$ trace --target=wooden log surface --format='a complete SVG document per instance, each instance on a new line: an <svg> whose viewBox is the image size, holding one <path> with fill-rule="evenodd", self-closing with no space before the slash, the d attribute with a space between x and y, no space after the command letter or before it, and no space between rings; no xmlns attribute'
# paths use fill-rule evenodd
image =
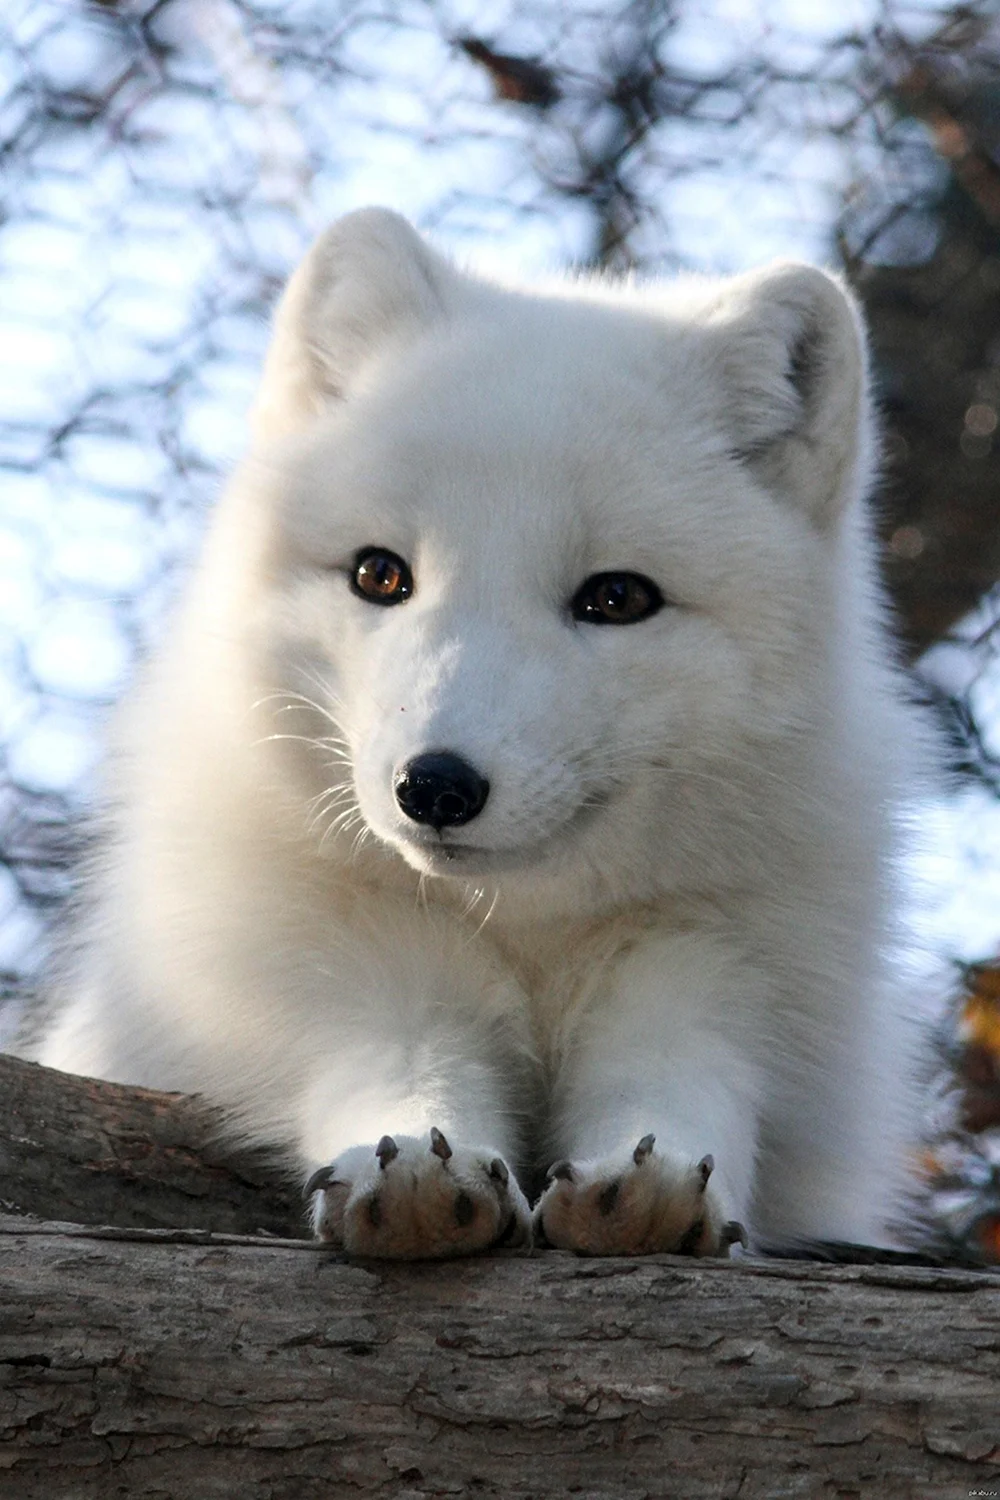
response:
<svg viewBox="0 0 1000 1500"><path fill-rule="evenodd" d="M253 1155L228 1152L218 1116L194 1100L77 1079L5 1057L0 1063L0 1404L0 1500L243 1500L334 1500L340 1496L473 1496L520 1500L579 1495L599 1500L767 1500L818 1496L857 1500L959 1500L1000 1491L1000 1273L913 1266L819 1264L778 1260L697 1261L677 1257L589 1260L549 1250L418 1265L356 1264L298 1237L303 1225L294 1175Z"/></svg>
<svg viewBox="0 0 1000 1500"><path fill-rule="evenodd" d="M965 1271L758 1261L694 1261L671 1256L593 1261L558 1252L501 1254L432 1265L354 1264L302 1242L135 1230L85 1230L7 1220L0 1224L0 1500L110 1500L121 1496L178 1500L326 1500L342 1496L471 1496L518 1500L580 1495L598 1500L760 1500L824 1496L870 1500L961 1500L1000 1489L1000 1274Z"/></svg>
<svg viewBox="0 0 1000 1500"><path fill-rule="evenodd" d="M202 1228L238 1233L265 1231L289 1237L307 1234L302 1202L293 1171L258 1152L235 1149L227 1139L221 1114L194 1098L78 1077L9 1056L0 1056L0 1206L4 1211L83 1223L139 1227Z"/></svg>

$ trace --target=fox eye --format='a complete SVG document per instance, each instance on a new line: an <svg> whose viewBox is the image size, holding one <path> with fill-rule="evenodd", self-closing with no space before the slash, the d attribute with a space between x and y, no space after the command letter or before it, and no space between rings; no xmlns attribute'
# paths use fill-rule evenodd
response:
<svg viewBox="0 0 1000 1500"><path fill-rule="evenodd" d="M356 556L350 579L352 589L361 599L381 605L393 605L404 601L409 598L413 590L412 574L406 562L396 554L383 548L371 547L362 549Z"/></svg>
<svg viewBox="0 0 1000 1500"><path fill-rule="evenodd" d="M593 575L585 580L571 601L573 619L596 624L633 624L652 616L664 606L665 600L657 585L644 576L628 572L616 573L608 572Z"/></svg>

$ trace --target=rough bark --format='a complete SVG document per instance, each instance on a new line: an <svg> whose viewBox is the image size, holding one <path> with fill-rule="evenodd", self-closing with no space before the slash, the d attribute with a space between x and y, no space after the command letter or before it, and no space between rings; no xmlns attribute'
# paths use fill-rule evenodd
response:
<svg viewBox="0 0 1000 1500"><path fill-rule="evenodd" d="M0 1500L221 1500L248 1494L271 1500L467 1495L523 1500L578 1494L607 1500L814 1497L944 1500L1000 1489L1000 1273L776 1261L585 1260L551 1251L424 1265L357 1265L303 1240L209 1232L208 1226L300 1227L297 1193L261 1160L226 1155L217 1116L192 1100L74 1078L0 1058L0 1158L3 1197L23 1211L116 1222L113 1228L0 1217Z"/></svg>
<svg viewBox="0 0 1000 1500"><path fill-rule="evenodd" d="M292 1173L261 1153L237 1149L226 1139L222 1117L197 1099L73 1076L7 1056L0 1056L0 1205L5 1211L81 1223L147 1227L190 1227L238 1233L265 1231L287 1236L304 1235L303 1206Z"/></svg>
<svg viewBox="0 0 1000 1500"><path fill-rule="evenodd" d="M192 1244L190 1233L85 1230L7 1221L0 1229L0 1432L0 1500L109 1500L119 1496L214 1500L247 1494L266 1500L327 1500L331 1497L465 1495L521 1500L577 1494L614 1500L847 1496L887 1500L955 1500L1000 1489L1000 1277L992 1273L758 1262L696 1262L670 1257L588 1262L556 1251L423 1265L352 1265L300 1242L223 1238Z"/></svg>

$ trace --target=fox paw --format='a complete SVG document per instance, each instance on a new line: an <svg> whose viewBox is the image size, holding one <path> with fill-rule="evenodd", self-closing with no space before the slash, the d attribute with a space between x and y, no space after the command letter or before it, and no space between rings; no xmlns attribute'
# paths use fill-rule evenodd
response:
<svg viewBox="0 0 1000 1500"><path fill-rule="evenodd" d="M313 1225L319 1237L355 1255L391 1259L439 1258L472 1254L492 1247L530 1244L531 1234L530 1208L503 1159L478 1149L452 1148L439 1130L431 1128L430 1143L410 1137L383 1136L376 1146L354 1147L310 1177L304 1195L313 1198Z"/></svg>
<svg viewBox="0 0 1000 1500"><path fill-rule="evenodd" d="M534 1223L537 1237L553 1246L595 1255L637 1255L661 1252L696 1255L728 1255L729 1246L738 1240L746 1244L745 1230L733 1221L726 1222L716 1195L708 1185L715 1162L708 1154L694 1166L674 1154L653 1153L655 1137L647 1134L624 1161L616 1157L585 1163L557 1162L549 1169L548 1184L535 1210Z"/></svg>

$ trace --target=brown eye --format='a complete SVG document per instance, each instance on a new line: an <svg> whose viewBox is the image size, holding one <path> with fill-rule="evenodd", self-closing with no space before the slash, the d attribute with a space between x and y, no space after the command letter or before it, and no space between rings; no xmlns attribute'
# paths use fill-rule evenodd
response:
<svg viewBox="0 0 1000 1500"><path fill-rule="evenodd" d="M394 605L409 598L413 590L413 582L410 570L405 561L393 552L379 548L366 548L357 554L350 580L353 591L367 601L382 605Z"/></svg>
<svg viewBox="0 0 1000 1500"><path fill-rule="evenodd" d="M571 601L571 611L574 619L596 624L627 624L636 623L653 615L664 606L665 601L657 585L644 576L632 573L599 573L591 576L585 581Z"/></svg>

